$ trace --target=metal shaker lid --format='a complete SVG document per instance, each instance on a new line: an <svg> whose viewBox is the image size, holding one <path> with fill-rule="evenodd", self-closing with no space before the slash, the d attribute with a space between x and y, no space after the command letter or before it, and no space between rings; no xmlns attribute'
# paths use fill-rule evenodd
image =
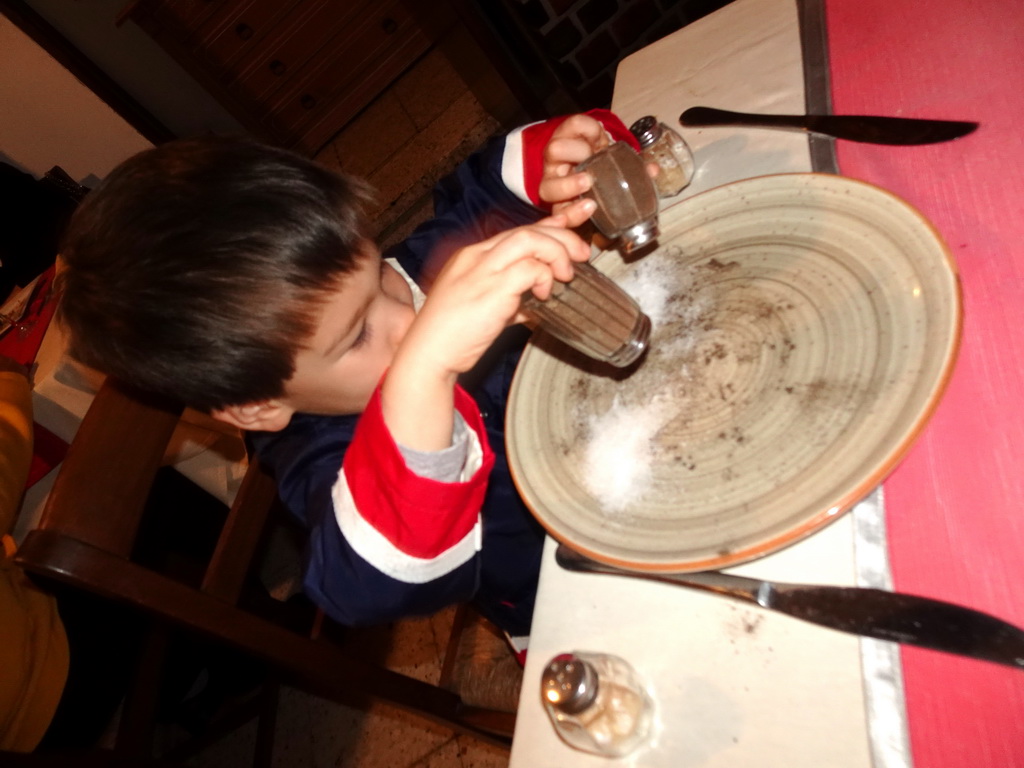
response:
<svg viewBox="0 0 1024 768"><path fill-rule="evenodd" d="M662 133L661 127L656 117L648 115L640 118L631 125L629 130L636 138L640 145L641 149L648 147L660 138Z"/></svg>
<svg viewBox="0 0 1024 768"><path fill-rule="evenodd" d="M598 677L596 671L592 665L572 654L566 653L554 657L547 665L542 675L541 692L543 700L562 712L572 715L577 714L588 708L595 700L598 689Z"/></svg>

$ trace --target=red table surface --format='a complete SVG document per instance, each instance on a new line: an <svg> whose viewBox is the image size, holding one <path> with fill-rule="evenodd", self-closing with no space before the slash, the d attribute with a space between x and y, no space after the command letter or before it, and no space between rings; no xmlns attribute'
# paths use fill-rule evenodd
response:
<svg viewBox="0 0 1024 768"><path fill-rule="evenodd" d="M966 3L955 0L826 0L834 112L977 120L982 125L974 134L949 144L907 148L837 142L840 173L881 185L913 203L934 223L948 243L960 271L964 303L964 326L959 360L944 399L909 456L884 484L891 558L896 589L965 603L1024 626L1024 275L1024 6L1017 0ZM917 649L902 650L914 768L1024 767L1024 671Z"/></svg>
<svg viewBox="0 0 1024 768"><path fill-rule="evenodd" d="M9 328L0 338L0 353L29 368L34 361L54 312L56 303L53 299L52 288L55 268L51 266L47 271L42 274L24 314L19 321L19 327Z"/></svg>

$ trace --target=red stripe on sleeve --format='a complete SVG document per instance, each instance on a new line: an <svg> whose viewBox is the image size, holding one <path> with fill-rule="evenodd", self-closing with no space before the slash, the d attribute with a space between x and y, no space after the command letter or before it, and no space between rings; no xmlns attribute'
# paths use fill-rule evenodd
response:
<svg viewBox="0 0 1024 768"><path fill-rule="evenodd" d="M464 538L473 528L480 512L494 458L478 408L470 396L457 386L455 394L455 406L479 440L483 453L482 465L466 483L444 483L418 476L409 470L384 421L379 386L361 417L344 461L343 471L360 516L404 554L422 558L434 558Z"/></svg>

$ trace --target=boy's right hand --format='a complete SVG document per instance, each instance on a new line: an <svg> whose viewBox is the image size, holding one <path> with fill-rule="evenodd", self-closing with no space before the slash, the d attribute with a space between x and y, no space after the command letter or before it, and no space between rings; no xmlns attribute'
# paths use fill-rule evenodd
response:
<svg viewBox="0 0 1024 768"><path fill-rule="evenodd" d="M408 355L426 365L454 376L469 370L506 326L521 319L519 309L522 293L532 290L540 299L547 298L555 280L566 282L572 279L572 262L587 261L591 255L590 246L570 229L589 218L594 206L591 200L582 200L559 213L531 225L510 230L456 252L437 276L424 305L402 343L396 358Z"/></svg>
<svg viewBox="0 0 1024 768"><path fill-rule="evenodd" d="M418 316L410 326L395 355L381 391L386 420L396 440L407 447L422 450L441 450L449 445L453 420L453 394L457 375L471 369L506 326L523 318L519 311L522 293L530 291L543 300L549 296L554 280L568 282L573 276L572 263L589 260L591 247L570 229L588 218L593 211L594 201L582 200L535 224L514 229L457 251L439 273ZM437 423L432 416L440 411L445 414Z"/></svg>

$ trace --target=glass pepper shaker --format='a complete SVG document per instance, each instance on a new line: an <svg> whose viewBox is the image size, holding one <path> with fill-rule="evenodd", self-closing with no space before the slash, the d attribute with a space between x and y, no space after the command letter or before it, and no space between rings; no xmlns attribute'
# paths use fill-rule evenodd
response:
<svg viewBox="0 0 1024 768"><path fill-rule="evenodd" d="M658 193L642 158L628 143L619 141L597 152L576 166L575 170L588 172L593 179L592 187L582 196L593 198L598 205L591 219L597 229L609 239L618 240L623 251L627 253L653 242L658 236Z"/></svg>
<svg viewBox="0 0 1024 768"><path fill-rule="evenodd" d="M542 676L541 691L544 707L559 736L572 747L592 753L612 757L620 757L632 751L647 738L651 725L653 705L632 667L624 659L608 654L577 651L556 656L547 665Z"/></svg>
<svg viewBox="0 0 1024 768"><path fill-rule="evenodd" d="M671 197L678 194L691 182L694 172L694 162L692 153L689 147L679 134L667 125L658 121L654 116L644 116L630 126L630 130L637 139L641 148L640 156L647 162L656 163L659 167L659 172L654 181L659 197Z"/></svg>

